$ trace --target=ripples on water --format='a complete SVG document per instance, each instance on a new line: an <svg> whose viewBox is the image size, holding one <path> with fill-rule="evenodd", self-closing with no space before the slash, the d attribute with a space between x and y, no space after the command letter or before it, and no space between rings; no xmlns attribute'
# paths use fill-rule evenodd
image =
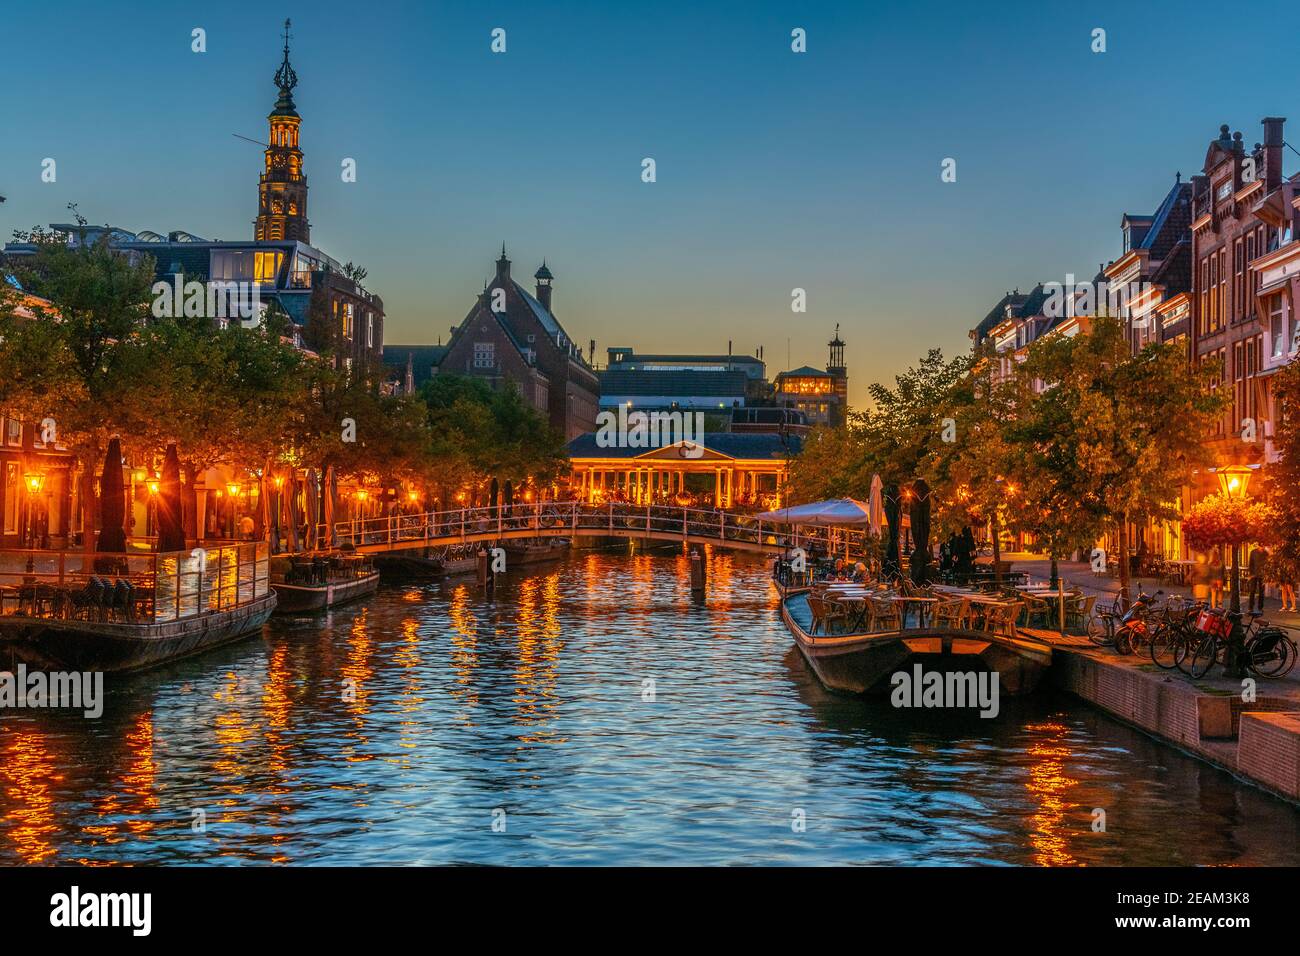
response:
<svg viewBox="0 0 1300 956"><path fill-rule="evenodd" d="M680 556L580 552L565 561L514 572L489 603L471 581L386 586L369 601L321 616L278 619L257 639L142 675L109 679L105 714L95 722L65 713L6 712L0 719L0 862L82 863L515 864L1296 864L1300 859L1300 812L1065 698L1046 694L1004 704L997 720L893 709L885 702L835 697L817 685L780 623L763 564L751 557L714 553L706 603L690 600L688 566ZM1107 833L1092 832L1092 808L1107 812ZM795 811L804 811L807 832L792 832ZM491 826L497 809L505 810L505 833ZM192 831L197 811L205 814L206 832Z"/></svg>

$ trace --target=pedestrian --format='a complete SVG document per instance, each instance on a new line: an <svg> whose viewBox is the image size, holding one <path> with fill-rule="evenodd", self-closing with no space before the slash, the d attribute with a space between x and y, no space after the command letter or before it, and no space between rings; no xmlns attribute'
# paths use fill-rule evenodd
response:
<svg viewBox="0 0 1300 956"><path fill-rule="evenodd" d="M1226 573L1226 568L1222 549L1217 545L1211 553L1209 562L1211 571L1210 592L1210 604L1212 608L1219 608L1224 606L1224 593Z"/></svg>
<svg viewBox="0 0 1300 956"><path fill-rule="evenodd" d="M1196 554L1195 562L1190 571L1190 578L1192 586L1192 595L1194 600L1200 602L1208 600L1211 594L1213 578L1213 570L1211 566L1209 556L1202 552Z"/></svg>
<svg viewBox="0 0 1300 956"><path fill-rule="evenodd" d="M1286 557L1280 549L1271 556L1266 569L1267 579L1279 587L1281 594L1282 611L1297 612L1296 593L1296 583L1300 576L1296 562Z"/></svg>
<svg viewBox="0 0 1300 956"><path fill-rule="evenodd" d="M1267 549L1262 546L1253 550L1248 558L1249 586L1249 609L1252 613L1257 610L1262 613L1263 609L1265 578L1265 573L1270 555Z"/></svg>

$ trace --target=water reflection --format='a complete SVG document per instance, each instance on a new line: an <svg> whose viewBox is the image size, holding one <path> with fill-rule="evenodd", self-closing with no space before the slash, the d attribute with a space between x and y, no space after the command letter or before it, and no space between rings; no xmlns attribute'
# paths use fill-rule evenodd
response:
<svg viewBox="0 0 1300 956"><path fill-rule="evenodd" d="M1300 816L1294 809L1066 699L1045 695L1004 704L999 719L962 718L830 695L816 683L780 626L762 564L739 554L711 553L707 600L692 599L688 563L680 553L577 553L565 561L513 571L490 601L467 580L384 588L368 602L324 615L277 619L264 637L147 674L113 680L101 721L61 713L9 712L0 716L0 862L101 864L245 861L311 863L973 863L1048 865L1294 864L1300 860ZM497 808L508 814L505 834L490 828ZM1093 829L1093 809L1105 810L1105 830ZM808 821L805 833L790 826L797 811ZM205 811L206 828L194 828L195 810Z"/></svg>

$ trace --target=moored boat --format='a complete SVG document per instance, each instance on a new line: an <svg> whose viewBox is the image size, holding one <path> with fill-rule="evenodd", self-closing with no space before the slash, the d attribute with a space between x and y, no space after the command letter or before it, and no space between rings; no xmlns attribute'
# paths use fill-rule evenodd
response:
<svg viewBox="0 0 1300 956"><path fill-rule="evenodd" d="M326 555L303 559L286 559L273 570L272 585L278 597L277 613L302 613L334 607L359 599L375 592L379 586L380 575L368 558L357 555Z"/></svg>
<svg viewBox="0 0 1300 956"><path fill-rule="evenodd" d="M1032 692L1051 663L1051 646L1026 636L960 628L928 626L894 630L837 634L814 634L807 594L800 593L781 599L781 617L807 662L822 683L831 690L855 694L888 693L893 674L920 664L926 671L949 672L988 671L998 673L1000 692L1012 695Z"/></svg>
<svg viewBox="0 0 1300 956"><path fill-rule="evenodd" d="M23 552L16 571L12 552L0 553L0 664L22 663L45 669L114 672L142 670L257 634L276 606L276 596L269 586L268 545L261 542L196 549L191 552L107 555L51 551Z"/></svg>

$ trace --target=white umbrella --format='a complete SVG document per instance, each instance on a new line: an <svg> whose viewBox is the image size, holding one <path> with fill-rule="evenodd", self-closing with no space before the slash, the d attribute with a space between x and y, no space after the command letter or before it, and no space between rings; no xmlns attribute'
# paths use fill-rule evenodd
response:
<svg viewBox="0 0 1300 956"><path fill-rule="evenodd" d="M878 537L882 534L883 518L883 483L878 473L873 475L870 487L868 511L870 516L870 526L872 535Z"/></svg>
<svg viewBox="0 0 1300 956"><path fill-rule="evenodd" d="M757 520L789 524L824 526L870 525L872 521L868 506L858 500L845 498L811 503L763 513L756 516Z"/></svg>

